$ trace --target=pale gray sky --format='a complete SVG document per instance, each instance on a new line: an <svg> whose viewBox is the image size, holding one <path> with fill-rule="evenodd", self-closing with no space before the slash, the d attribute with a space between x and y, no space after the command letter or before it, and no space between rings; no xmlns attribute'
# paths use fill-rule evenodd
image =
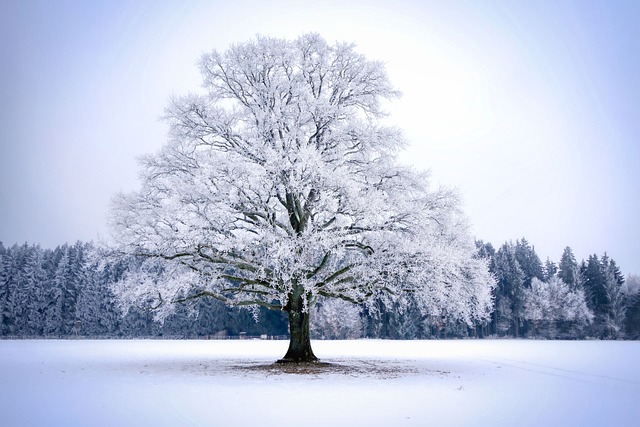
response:
<svg viewBox="0 0 640 427"><path fill-rule="evenodd" d="M0 239L5 246L26 241L49 246L107 235L106 218L112 194L137 188L136 156L157 150L165 141L166 127L159 119L170 95L196 90L201 82L195 64L202 52L251 39L256 33L292 38L313 30L328 40L353 41L367 57L384 61L392 81L405 95L390 106L391 121L403 128L412 145L403 158L421 168L431 168L435 181L460 188L475 236L499 246L506 240L526 237L541 257L558 261L564 247L570 245L579 259L607 251L626 273L640 273L640 167L640 25L640 1L568 1L322 1L119 1L5 0L0 3Z"/></svg>

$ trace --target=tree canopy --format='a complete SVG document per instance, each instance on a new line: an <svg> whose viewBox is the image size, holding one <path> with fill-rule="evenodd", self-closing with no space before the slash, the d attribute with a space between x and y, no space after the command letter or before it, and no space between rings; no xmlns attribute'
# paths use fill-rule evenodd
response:
<svg viewBox="0 0 640 427"><path fill-rule="evenodd" d="M399 164L395 155L406 145L400 130L383 125L381 101L398 97L381 63L364 58L350 43L330 44L316 34L307 34L293 41L264 37L203 55L199 65L203 80L202 91L173 99L165 113L170 129L170 139L159 152L141 159L141 190L115 197L111 221L119 251L146 258L138 273L132 273L115 288L123 307L146 301L162 318L173 310L176 302L207 296L235 305L263 306L288 312L292 342L285 360L315 360L308 343L310 307L320 298L335 298L362 305L381 298L400 303L410 297L427 314L471 321L488 317L492 305L491 292L494 282L485 261L477 257L456 193L448 189L431 189L427 174Z"/></svg>

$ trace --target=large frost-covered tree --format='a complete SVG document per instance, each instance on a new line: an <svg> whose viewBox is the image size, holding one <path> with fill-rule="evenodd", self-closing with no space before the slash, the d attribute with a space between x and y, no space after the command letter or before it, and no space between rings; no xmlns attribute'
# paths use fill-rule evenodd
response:
<svg viewBox="0 0 640 427"><path fill-rule="evenodd" d="M484 261L474 258L474 241L469 237L456 194L448 189L430 189L427 175L398 164L395 155L406 144L399 129L382 125L381 101L399 96L388 80L383 64L364 58L350 43L329 44L316 34L307 34L293 41L263 37L204 55L198 64L203 78L203 91L174 99L165 112L171 138L158 153L141 159L141 190L115 197L112 221L114 236L122 252L146 258L138 274L131 274L115 288L123 307L145 303L161 317L170 313L177 303L208 296L232 305L263 306L288 312L291 343L283 361L316 361L309 341L309 312L317 297L336 298L359 304L382 298L402 302L408 293L430 315L453 317L468 321L489 316L493 280Z"/></svg>

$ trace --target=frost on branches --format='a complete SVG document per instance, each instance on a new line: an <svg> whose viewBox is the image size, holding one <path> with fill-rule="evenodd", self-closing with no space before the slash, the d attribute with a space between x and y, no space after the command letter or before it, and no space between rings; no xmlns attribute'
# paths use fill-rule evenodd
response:
<svg viewBox="0 0 640 427"><path fill-rule="evenodd" d="M531 287L524 290L524 318L532 322L533 336L544 330L548 336L556 338L558 325L566 327L581 328L592 322L594 317L587 305L584 290L577 288L573 288L555 275L546 283L534 277L531 283ZM565 325L561 325L564 321Z"/></svg>
<svg viewBox="0 0 640 427"><path fill-rule="evenodd" d="M309 339L309 312L317 297L333 298L364 305L376 298L403 301L409 294L428 315L454 317L469 322L489 316L493 281L483 261L474 258L475 248L453 191L429 189L427 175L397 164L396 153L405 145L400 130L382 125L381 100L398 97L381 63L368 60L347 44L330 45L314 33L290 41L264 37L231 47L228 51L205 54L199 64L204 83L202 92L174 99L165 112L171 138L159 153L142 158L141 191L118 195L113 205L112 226L120 251L147 259L140 270L116 286L122 307L145 302L162 318L172 311L175 303L201 297L212 297L232 305L263 306L288 312L292 340L283 361L315 361Z"/></svg>

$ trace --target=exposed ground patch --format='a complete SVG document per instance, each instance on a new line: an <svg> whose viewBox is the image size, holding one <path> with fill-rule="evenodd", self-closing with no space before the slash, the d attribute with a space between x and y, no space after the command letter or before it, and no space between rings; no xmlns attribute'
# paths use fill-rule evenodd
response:
<svg viewBox="0 0 640 427"><path fill-rule="evenodd" d="M339 360L341 361L305 363L281 363L259 364L245 364L233 366L232 369L248 373L261 373L269 376L278 375L294 375L309 376L317 378L333 375L357 377L367 377L383 379L390 379L414 375L429 375L446 376L451 372L439 370L426 370L420 369L414 364L404 361L372 360Z"/></svg>

